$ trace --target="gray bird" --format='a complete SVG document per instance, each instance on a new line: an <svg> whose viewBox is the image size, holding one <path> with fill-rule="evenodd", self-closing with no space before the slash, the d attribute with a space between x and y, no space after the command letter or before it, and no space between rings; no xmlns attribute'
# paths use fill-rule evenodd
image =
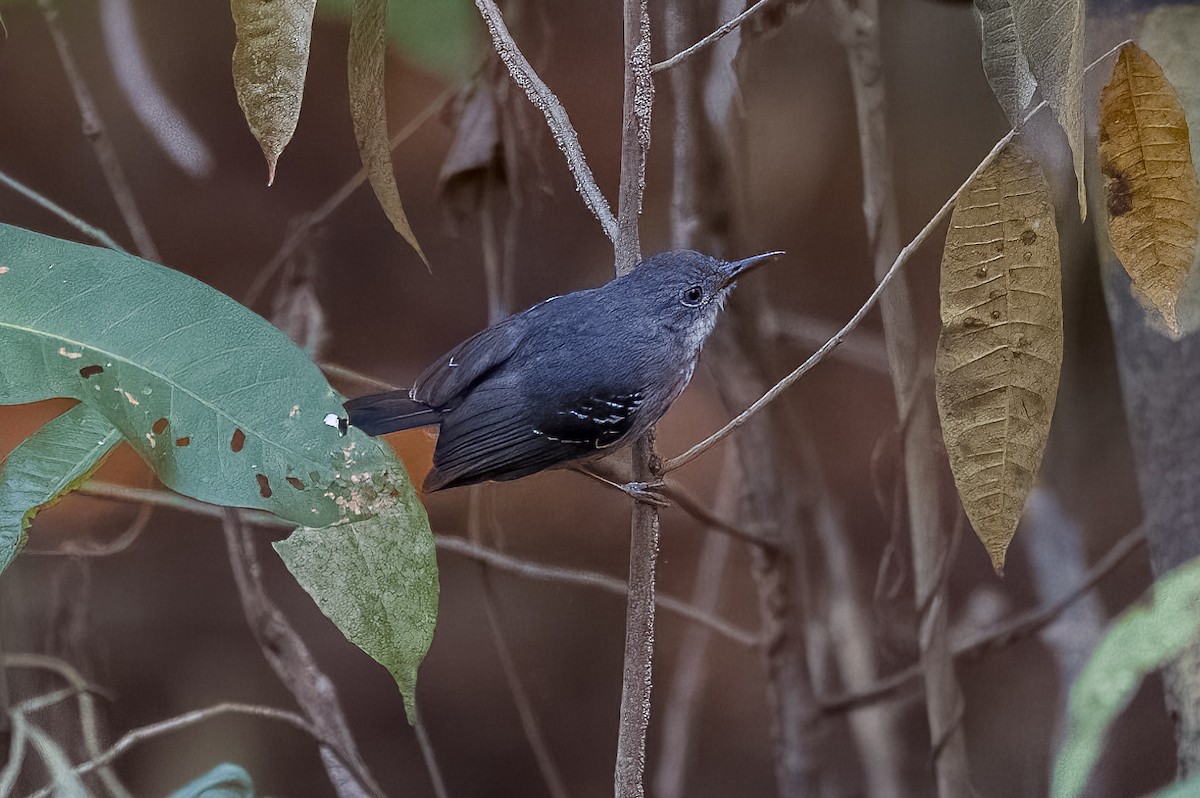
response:
<svg viewBox="0 0 1200 798"><path fill-rule="evenodd" d="M433 467L424 484L426 491L520 477L553 467L597 458L640 437L660 419L689 383L703 346L736 279L782 252L771 252L731 263L689 250L661 252L640 263L633 271L600 287L554 297L496 323L460 344L426 369L411 388L355 398L345 403L349 423L372 436L424 426L440 425Z"/></svg>

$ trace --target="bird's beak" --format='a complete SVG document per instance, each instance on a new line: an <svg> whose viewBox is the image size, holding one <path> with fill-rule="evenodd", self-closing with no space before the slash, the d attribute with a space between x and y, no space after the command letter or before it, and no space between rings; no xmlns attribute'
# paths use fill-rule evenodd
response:
<svg viewBox="0 0 1200 798"><path fill-rule="evenodd" d="M783 251L775 251L757 255L737 261L724 263L724 275L721 285L722 289L731 285L738 279L768 261L785 254Z"/></svg>

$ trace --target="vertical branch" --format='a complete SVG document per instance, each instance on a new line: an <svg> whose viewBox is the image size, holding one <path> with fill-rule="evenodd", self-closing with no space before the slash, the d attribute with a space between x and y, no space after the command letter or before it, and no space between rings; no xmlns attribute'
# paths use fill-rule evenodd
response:
<svg viewBox="0 0 1200 798"><path fill-rule="evenodd" d="M655 584L659 537L659 515L656 506L646 502L634 503L631 525L629 588L621 704L614 781L615 795L619 798L640 798L644 795L645 743L651 708L652 662L654 643ZM653 98L648 0L624 0L624 97L622 127L621 170L617 231L614 241L616 274L621 275L631 271L640 259L638 221L642 204ZM657 477L659 460L654 448L653 430L635 443L632 450L634 480L652 483Z"/></svg>
<svg viewBox="0 0 1200 798"><path fill-rule="evenodd" d="M122 166L104 125L90 91L75 60L59 18L59 12L55 0L37 0L45 19L63 67L74 93L81 117L83 134L91 144L115 202L134 240L138 254L158 262L161 258L138 207Z"/></svg>
<svg viewBox="0 0 1200 798"><path fill-rule="evenodd" d="M940 511L940 477L933 442L936 438L936 417L930 395L919 392L921 371L911 300L909 274L901 274L880 303L899 416L903 430L903 464L912 544L915 591L921 616L919 640L938 795L945 797L971 794L965 742L961 724L963 701L954 671L947 633L947 594L944 577L950 541ZM877 278L883 275L900 249L898 212L886 130L886 99L883 79L878 0L860 0L855 7L847 0L830 0L838 31L847 55L854 91L863 166L864 213Z"/></svg>
<svg viewBox="0 0 1200 798"><path fill-rule="evenodd" d="M525 736L545 785L552 798L566 798L569 794L533 708L533 703L520 677L516 662L502 626L489 566L481 561L479 565L484 599L483 604L494 645ZM501 321L508 313L505 300L506 270L497 236L494 214L494 180L490 171L484 179L480 208L481 240L488 304L489 325ZM467 538L477 545L483 545L481 515L485 485L475 485L467 488ZM506 164L508 179L514 183L518 180L514 167L507 166L516 159L508 158ZM515 205L510 210L510 219L516 215ZM494 545L499 550L501 542L498 538Z"/></svg>
<svg viewBox="0 0 1200 798"><path fill-rule="evenodd" d="M819 716L812 692L802 611L798 546L804 532L795 526L794 491L785 491L775 428L761 422L747 427L734 440L733 452L743 474L740 499L745 524L767 531L774 545L755 545L751 551L752 574L757 591L765 641L762 647L776 786L780 798L804 798L818 794L816 727ZM725 110L728 142L720 142L716 124L706 117L703 60L693 57L670 70L674 103L674 173L671 215L673 245L724 254L735 227L738 165L735 154L742 152L742 129L732 111L736 88L730 67L709 66L707 95L723 89ZM723 399L732 406L744 406L766 387L743 297L736 298L713 337L711 352L718 365L713 372ZM676 48L695 37L698 25L692 4L682 0L670 7L667 31ZM737 33L718 45L718 59L730 65L741 41ZM762 289L753 280L739 290Z"/></svg>
<svg viewBox="0 0 1200 798"><path fill-rule="evenodd" d="M329 746L322 745L320 751L323 763L339 798L361 798L368 795L382 795L363 762L351 734L333 683L317 665L308 648L280 610L267 595L261 581L261 567L255 551L253 538L248 534L238 511L228 508L224 513L224 530L229 557L238 591L250 628L266 659L319 734L320 739L333 741L340 751L345 752L349 761L345 764Z"/></svg>
<svg viewBox="0 0 1200 798"><path fill-rule="evenodd" d="M661 718L660 752L653 780L654 794L659 798L683 798L687 793L687 776L694 756L693 736L699 701L703 697L707 671L707 656L712 631L694 624L687 629ZM713 531L710 527L704 537L690 602L700 611L711 613L716 610L733 540L730 536ZM720 472L718 491L713 507L714 513L724 518L732 515L740 485L735 449L730 448Z"/></svg>
<svg viewBox="0 0 1200 798"><path fill-rule="evenodd" d="M624 27L625 57L620 189L618 204L617 233L614 243L617 276L631 272L641 258L638 224L644 195L646 156L649 148L654 90L651 74L650 41L650 25L647 0L624 0Z"/></svg>

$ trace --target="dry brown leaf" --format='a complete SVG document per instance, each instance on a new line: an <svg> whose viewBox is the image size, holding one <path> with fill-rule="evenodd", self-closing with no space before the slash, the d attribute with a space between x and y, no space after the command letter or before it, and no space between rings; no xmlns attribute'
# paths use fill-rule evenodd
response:
<svg viewBox="0 0 1200 798"><path fill-rule="evenodd" d="M947 453L964 510L998 573L1002 573L1005 557L1042 459L1054 409L1062 360L1063 335L1059 247L1050 190L1039 165L1012 143L966 189L953 210L941 266L941 329L935 366L936 396Z"/></svg>
<svg viewBox="0 0 1200 798"><path fill-rule="evenodd" d="M383 210L394 227L415 250L425 263L429 264L413 232L403 209L393 169L387 127L384 78L387 0L354 0L349 49L349 74L350 108L360 156L370 184Z"/></svg>
<svg viewBox="0 0 1200 798"><path fill-rule="evenodd" d="M231 0L231 9L236 31L236 42L233 55L233 75L237 97L252 133L259 143L268 162L268 186L273 183L278 158L292 137L298 122L309 55L315 0Z"/></svg>
<svg viewBox="0 0 1200 798"><path fill-rule="evenodd" d="M1176 338L1182 334L1177 304L1196 254L1197 226L1200 221L1200 191L1191 151L1188 127L1178 96L1153 58L1132 42L1121 49L1110 80L1101 93L1099 146L1105 182L1108 232L1111 246L1132 279L1131 290L1144 306L1160 315L1169 333Z"/></svg>

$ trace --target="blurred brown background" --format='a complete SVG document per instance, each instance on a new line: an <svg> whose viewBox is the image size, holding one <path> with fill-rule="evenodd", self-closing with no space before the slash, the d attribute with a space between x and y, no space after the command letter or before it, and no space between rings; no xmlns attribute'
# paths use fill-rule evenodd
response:
<svg viewBox="0 0 1200 798"><path fill-rule="evenodd" d="M345 20L318 13L300 125L268 190L263 160L236 103L229 69L234 33L227 4L165 0L133 3L136 27L155 78L210 149L215 169L204 179L191 178L168 160L131 111L105 51L95 2L63 2L64 24L165 263L238 298L277 250L295 218L316 208L359 168L347 107ZM104 705L110 734L226 699L292 706L247 629L216 522L161 509L133 545L118 555L92 560L22 555L2 577L4 649L62 655L112 694ZM741 91L747 129L745 253L784 248L790 255L752 278L761 285L734 303L764 296L829 334L855 311L873 286L862 219L858 143L845 60L821 5L817 3L774 33L744 43ZM430 274L391 229L367 188L360 188L304 245L330 335L323 358L397 384L408 384L428 361L487 323L478 222L454 220L438 198L438 174L454 133L455 115L447 109L395 151L397 175L411 222L433 266ZM1032 131L1035 147L1056 155L1065 269L1067 354L1057 416L1041 480L1054 511L1018 534L1003 581L993 575L982 547L966 531L951 576L953 622L967 631L1039 603L1046 593L1031 560L1033 536L1078 536L1092 560L1140 517L1089 229L1073 223L1072 186L1060 133L1043 117ZM904 239L910 239L1008 127L983 77L969 3L893 0L883 5L886 79ZM611 792L624 631L624 601L609 594L492 574L502 625L555 758L573 795L598 796ZM479 565L442 553L441 621L422 672L418 699L452 796L545 795L500 668L483 610ZM9 35L0 42L0 168L127 244L131 243L80 127L78 111L40 12L28 1L0 5ZM891 532L891 507L880 506L872 457L896 431L888 376L863 363L833 357L807 376L782 400L811 434L868 599ZM983 796L1035 796L1045 792L1063 693L1054 641L1042 636L961 664L973 781ZM619 3L527 2L510 17L514 35L567 108L601 187L611 199L616 194L621 96ZM487 488L483 502L511 553L536 561L588 568L624 578L628 554L628 502L578 474L552 473ZM515 245L514 309L610 278L610 245L583 205L552 139L518 94L533 151ZM328 624L270 551L263 531L267 585L335 682L366 761L389 795L433 794L392 679ZM119 759L116 769L138 795L163 795L222 760L246 766L263 795L332 795L312 741L292 729L255 720L226 718L141 745ZM761 659L755 651L716 636L710 644L688 796L774 795ZM442 3L457 8L405 33L416 45L394 47L387 73L393 132L471 70L489 46L469 2L411 0L399 16ZM1151 790L1173 774L1172 742L1157 681L1151 678L1111 738L1092 795L1125 796ZM105 540L125 530L137 508L73 496L37 518L29 549L44 552L75 538ZM669 83L659 80L642 236L646 252L667 247L671 176ZM692 386L660 426L659 449L674 455L717 428L729 416L703 364ZM692 590L702 529L678 510L664 514L659 591L684 598ZM882 674L906 667L913 659L910 595L874 604ZM910 795L929 795L928 736L919 692L900 694ZM746 629L757 629L758 611L745 550L737 543L726 571L718 614ZM871 755L843 745L843 718L822 726L839 795L865 795ZM933 363L940 233L913 260L922 348ZM1143 551L1105 579L1084 628L1124 605L1149 583ZM655 663L657 720L671 682L686 621L660 612ZM75 239L72 228L8 190L0 190L0 220ZM63 405L0 408L0 454L7 451ZM464 535L466 492L453 491L426 499L436 534ZM696 494L713 497L722 459L719 450L677 474ZM785 340L766 352L776 377L795 366L819 344ZM432 446L424 432L393 436L419 483ZM101 477L149 487L151 475L126 451L113 458ZM879 319L874 313L854 338L878 363ZM27 698L38 683L13 673L11 695ZM652 720L648 769L653 773L661 733ZM818 695L840 687L825 666ZM274 284L254 309L269 314ZM1051 631L1070 637L1070 618Z"/></svg>

